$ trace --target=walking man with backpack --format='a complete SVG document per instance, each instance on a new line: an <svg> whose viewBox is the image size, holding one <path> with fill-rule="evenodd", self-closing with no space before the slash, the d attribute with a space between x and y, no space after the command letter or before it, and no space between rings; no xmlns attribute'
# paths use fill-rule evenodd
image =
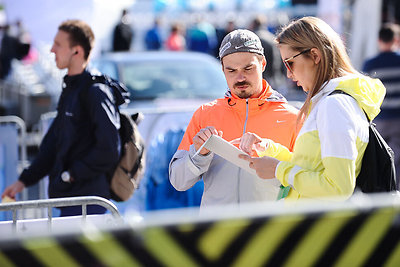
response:
<svg viewBox="0 0 400 267"><path fill-rule="evenodd" d="M27 186L33 185L47 175L49 176L49 185L48 192L50 198L81 196L98 196L110 199L110 187L109 180L118 162L121 151L121 143L119 134L120 116L117 107L127 101L127 95L122 85L115 83L111 85L93 82L93 77L87 69L90 53L94 43L94 35L89 25L79 20L67 20L59 26L51 51L55 56L56 65L60 69L67 69L67 74L63 79L62 91L57 108L57 115L41 143L39 153L28 168L23 171L17 181L4 190L2 197L7 196L13 198ZM61 207L61 216L81 215L81 206ZM102 214L106 212L106 208L96 205L87 205L87 214Z"/></svg>

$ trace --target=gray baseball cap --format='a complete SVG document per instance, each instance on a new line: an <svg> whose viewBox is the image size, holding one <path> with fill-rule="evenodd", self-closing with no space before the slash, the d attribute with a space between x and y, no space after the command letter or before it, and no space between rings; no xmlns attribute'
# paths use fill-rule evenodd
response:
<svg viewBox="0 0 400 267"><path fill-rule="evenodd" d="M260 55L264 55L264 50L262 46L261 42L259 38L256 34L251 31L244 29L238 29L231 32L225 36L221 44L219 51L219 57L222 61L222 58L230 54L238 52L248 52L260 54Z"/></svg>

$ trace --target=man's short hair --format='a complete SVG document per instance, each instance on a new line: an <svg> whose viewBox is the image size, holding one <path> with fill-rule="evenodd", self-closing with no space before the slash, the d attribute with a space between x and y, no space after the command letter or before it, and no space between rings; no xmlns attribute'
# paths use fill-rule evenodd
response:
<svg viewBox="0 0 400 267"><path fill-rule="evenodd" d="M380 28L379 35L379 40L380 40L385 43L389 43L393 41L394 41L395 37L398 37L400 33L399 30L400 32L398 25L396 25L392 23L386 23Z"/></svg>
<svg viewBox="0 0 400 267"><path fill-rule="evenodd" d="M84 58L87 60L94 45L95 36L91 28L88 24L83 21L79 20L67 20L60 24L59 28L57 29L65 32L69 34L70 43L71 47L77 45L81 46L84 50Z"/></svg>

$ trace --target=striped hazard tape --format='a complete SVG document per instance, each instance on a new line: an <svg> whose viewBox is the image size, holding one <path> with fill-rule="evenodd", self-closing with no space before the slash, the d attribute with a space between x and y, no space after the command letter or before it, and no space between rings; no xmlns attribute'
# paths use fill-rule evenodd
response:
<svg viewBox="0 0 400 267"><path fill-rule="evenodd" d="M334 210L325 212L303 212L277 215L229 218L186 223L150 225L143 227L125 226L101 231L81 231L68 235L56 234L32 238L19 238L0 243L0 266L186 266L331 266L400 266L400 206L390 206L364 210L360 209Z"/></svg>

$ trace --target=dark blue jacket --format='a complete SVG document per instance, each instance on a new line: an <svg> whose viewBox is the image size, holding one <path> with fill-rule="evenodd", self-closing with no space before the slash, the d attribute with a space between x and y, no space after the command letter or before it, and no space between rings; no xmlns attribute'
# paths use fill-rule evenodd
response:
<svg viewBox="0 0 400 267"><path fill-rule="evenodd" d="M366 73L375 78L379 78L382 82L386 88L386 93L385 98L382 104L380 113L377 117L377 119L392 119L400 117L400 54L396 52L381 52L376 56L368 60L364 63L362 71Z"/></svg>
<svg viewBox="0 0 400 267"><path fill-rule="evenodd" d="M57 115L45 136L41 144L39 152L29 168L24 170L19 179L27 186L34 184L45 176L49 174L49 197L92 196L110 197L110 190L108 180L118 161L120 152L120 140L118 130L120 126L118 108L125 100L120 91L121 87L116 83L111 87L101 83L93 83L91 75L86 69L82 74L64 77L63 89L57 106ZM68 183L61 180L61 173L68 170L75 181Z"/></svg>

